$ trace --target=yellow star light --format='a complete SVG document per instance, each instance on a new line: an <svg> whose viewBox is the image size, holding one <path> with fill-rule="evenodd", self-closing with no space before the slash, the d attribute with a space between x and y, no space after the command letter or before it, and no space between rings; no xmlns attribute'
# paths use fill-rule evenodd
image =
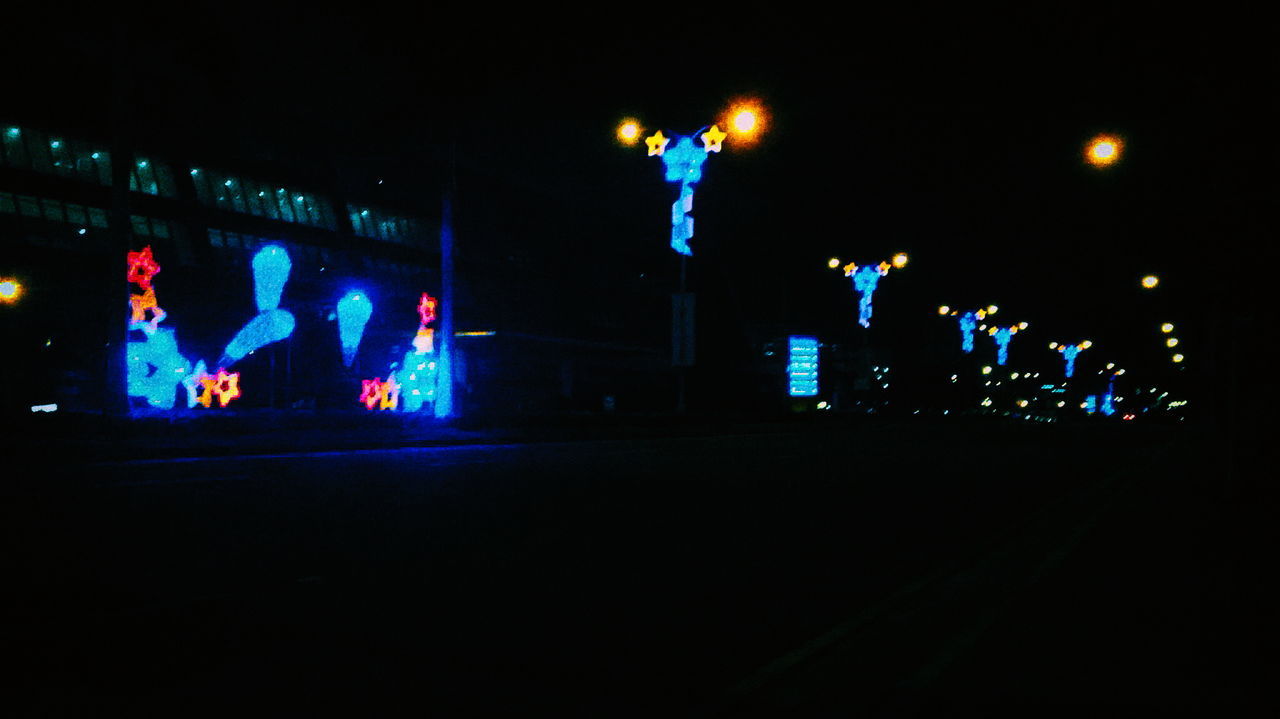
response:
<svg viewBox="0 0 1280 719"><path fill-rule="evenodd" d="M660 156L664 153L665 148L669 141L669 138L665 138L659 129L653 136L646 138L645 142L648 147L648 155L652 156L656 155Z"/></svg>
<svg viewBox="0 0 1280 719"><path fill-rule="evenodd" d="M722 148L722 142L727 137L727 133L722 132L717 125L713 125L708 131L701 136L704 143L704 150L707 152L720 152Z"/></svg>

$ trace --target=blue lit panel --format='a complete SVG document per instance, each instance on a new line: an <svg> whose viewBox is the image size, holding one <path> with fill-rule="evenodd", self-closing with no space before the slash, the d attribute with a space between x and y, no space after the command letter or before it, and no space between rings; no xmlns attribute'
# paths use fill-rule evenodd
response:
<svg viewBox="0 0 1280 719"><path fill-rule="evenodd" d="M789 396L816 396L818 392L819 343L815 337L791 336L789 340L788 368L789 388Z"/></svg>

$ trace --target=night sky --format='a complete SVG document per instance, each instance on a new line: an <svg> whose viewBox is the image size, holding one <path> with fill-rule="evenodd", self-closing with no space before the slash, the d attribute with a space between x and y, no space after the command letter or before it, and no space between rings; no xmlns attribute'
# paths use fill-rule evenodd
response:
<svg viewBox="0 0 1280 719"><path fill-rule="evenodd" d="M757 147L710 157L697 190L690 283L704 309L700 339L731 353L772 333L813 332L834 339L927 354L958 338L934 307L999 304L1003 321L1032 323L1012 352L1033 347L1047 365L1047 342L1091 338L1119 361L1144 361L1155 323L1167 316L1208 333L1214 316L1202 298L1215 295L1217 312L1249 317L1274 243L1276 53L1260 34L1261 18L1180 17L1153 3L1122 13L1079 8L938 16L924 7L838 18L815 11L777 17L758 4L680 12L658 6L552 15L424 10L344 15L318 6L183 20L152 18L129 29L129 102L140 146L171 147L257 166L342 175L352 192L392 207L438 217L439 191L456 157L462 268L520 278L510 303L539 307L548 331L660 345L667 334L666 295L674 289L679 263L666 238L674 187L663 181L660 160L614 143L613 127L626 114L669 136L712 124L732 97L758 97L770 110L768 133ZM109 127L111 24L106 22L10 40L17 115L98 136ZM828 257L875 263L897 251L909 252L911 265L881 281L871 335L860 335L850 281L826 266ZM1099 172L1081 162L1084 143L1099 131L1119 134L1127 143L1121 164ZM1161 275L1161 295L1139 291L1138 279L1149 271ZM476 307L475 320L504 316Z"/></svg>

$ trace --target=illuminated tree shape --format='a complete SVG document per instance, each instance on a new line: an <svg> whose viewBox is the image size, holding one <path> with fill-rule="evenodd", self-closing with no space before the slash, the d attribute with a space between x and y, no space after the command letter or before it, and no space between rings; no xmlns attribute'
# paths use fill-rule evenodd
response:
<svg viewBox="0 0 1280 719"><path fill-rule="evenodd" d="M127 343L127 359L126 382L128 396L142 396L152 408L171 410L176 402L176 387L186 381L191 373L190 361L180 355L173 329L164 328L147 333L143 341Z"/></svg>
<svg viewBox="0 0 1280 719"><path fill-rule="evenodd" d="M998 347L997 364L1002 365L1006 364L1008 356L1008 346L1011 342L1012 336L1018 332L1020 328L1017 324L1007 327L992 327L987 331L994 339Z"/></svg>
<svg viewBox="0 0 1280 719"><path fill-rule="evenodd" d="M161 269L152 256L152 248L148 245L140 252L127 252L128 273L127 278L128 282L138 284L141 289L148 291L151 287L151 280Z"/></svg>
<svg viewBox="0 0 1280 719"><path fill-rule="evenodd" d="M291 272L291 261L286 250L278 245L268 245L258 251L252 261L255 298L259 314L278 308L283 288Z"/></svg>
<svg viewBox="0 0 1280 719"><path fill-rule="evenodd" d="M338 301L336 311L344 366L350 367L354 360L366 326L372 312L372 304L366 293L351 291Z"/></svg>
<svg viewBox="0 0 1280 719"><path fill-rule="evenodd" d="M271 309L260 314L249 321L235 336L227 346L219 362L219 366L230 366L252 352L268 344L285 339L291 335L295 327L295 320L292 314L286 310L278 309Z"/></svg>
<svg viewBox="0 0 1280 719"><path fill-rule="evenodd" d="M401 389L402 409L407 412L416 412L421 410L425 404L435 401L438 376L438 370L434 355L409 351L405 356L400 368L393 374Z"/></svg>

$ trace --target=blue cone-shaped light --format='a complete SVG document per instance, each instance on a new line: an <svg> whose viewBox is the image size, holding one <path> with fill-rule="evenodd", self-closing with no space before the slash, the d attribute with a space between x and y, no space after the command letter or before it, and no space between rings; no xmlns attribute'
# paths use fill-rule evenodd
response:
<svg viewBox="0 0 1280 719"><path fill-rule="evenodd" d="M240 330L227 346L218 366L227 368L251 352L271 343L285 339L291 335L295 326L294 316L286 310L273 309L264 312L255 317Z"/></svg>
<svg viewBox="0 0 1280 719"><path fill-rule="evenodd" d="M372 304L367 294L359 291L350 291L337 304L337 319L344 366L350 367L354 360L366 326L372 314Z"/></svg>
<svg viewBox="0 0 1280 719"><path fill-rule="evenodd" d="M260 313L279 308L282 291L291 271L291 261L286 250L278 245L268 245L257 252L252 260L255 300Z"/></svg>

